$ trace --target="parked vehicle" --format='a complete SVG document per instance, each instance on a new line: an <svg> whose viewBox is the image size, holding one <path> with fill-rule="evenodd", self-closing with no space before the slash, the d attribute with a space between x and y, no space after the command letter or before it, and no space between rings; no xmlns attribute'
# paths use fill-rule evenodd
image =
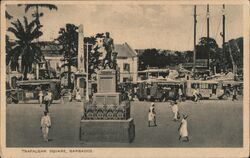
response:
<svg viewBox="0 0 250 158"><path fill-rule="evenodd" d="M139 83L138 88L139 86L138 93L138 99L141 101L145 100L156 101L154 100L161 101L166 101L170 99L177 99L178 95L178 91L179 87L181 87L184 93L185 86L185 82L181 81L177 81L171 80L172 81L165 80L155 79L157 80L147 81L149 80Z"/></svg>
<svg viewBox="0 0 250 158"><path fill-rule="evenodd" d="M8 103L13 103L11 102L17 103L20 101L27 102L25 101L32 100L37 100L38 98L39 89L45 92L46 90L50 89L52 92L53 96L52 100L58 100L60 97L60 80L54 79L49 79L47 80L31 80L17 81L16 84L16 89L10 89L6 90L7 102Z"/></svg>
<svg viewBox="0 0 250 158"><path fill-rule="evenodd" d="M200 80L187 80L186 83L186 96L189 98L193 97L193 93L196 88L199 91L200 97L204 99L208 99L212 97L219 98L219 99L223 97L224 91L223 84L221 82L209 80L202 81Z"/></svg>

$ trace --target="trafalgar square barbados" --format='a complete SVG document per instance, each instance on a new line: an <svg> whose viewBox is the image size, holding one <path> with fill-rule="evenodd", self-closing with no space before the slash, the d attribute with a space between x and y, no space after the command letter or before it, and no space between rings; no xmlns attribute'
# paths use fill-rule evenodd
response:
<svg viewBox="0 0 250 158"><path fill-rule="evenodd" d="M249 1L245 0L235 1L226 1L217 0L213 1L76 1L5 1L1 2L1 70L1 157L71 157L189 157L197 156L216 157L249 157L249 151L249 71Z"/></svg>

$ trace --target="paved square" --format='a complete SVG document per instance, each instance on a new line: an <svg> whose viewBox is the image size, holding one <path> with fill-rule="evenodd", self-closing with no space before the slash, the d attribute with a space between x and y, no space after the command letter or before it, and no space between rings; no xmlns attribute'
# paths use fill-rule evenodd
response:
<svg viewBox="0 0 250 158"><path fill-rule="evenodd" d="M179 108L181 113L189 114L188 123L188 129L190 138L190 142L180 142L178 139L178 132L177 130L180 123L172 121L173 116L168 102L161 103L156 102L157 123L157 127L148 127L147 119L150 102L131 102L131 114L134 119L135 125L135 140L131 143L112 143L98 142L92 143L79 141L79 134L80 120L82 113L82 103L78 102L73 102L64 104L56 103L50 107L50 113L52 121L52 126L49 137L52 140L48 142L43 142L43 141L40 129L40 119L43 114L44 107L40 107L38 103L28 104L13 104L7 105L7 122L6 126L7 140L7 147L242 147L243 141L243 104L242 99L234 102L230 100L203 100L197 103L191 101L187 101L180 104Z"/></svg>

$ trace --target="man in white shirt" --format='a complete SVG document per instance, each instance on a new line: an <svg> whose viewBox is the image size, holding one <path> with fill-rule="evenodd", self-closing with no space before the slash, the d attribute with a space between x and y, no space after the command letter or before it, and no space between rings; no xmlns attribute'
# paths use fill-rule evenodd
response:
<svg viewBox="0 0 250 158"><path fill-rule="evenodd" d="M49 130L51 127L51 121L50 117L46 111L44 112L44 116L42 116L41 121L41 128L44 141L48 142L48 138Z"/></svg>

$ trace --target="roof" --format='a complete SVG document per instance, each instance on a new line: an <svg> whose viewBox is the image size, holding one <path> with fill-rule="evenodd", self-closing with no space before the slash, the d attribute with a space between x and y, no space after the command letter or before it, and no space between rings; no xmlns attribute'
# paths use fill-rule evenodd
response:
<svg viewBox="0 0 250 158"><path fill-rule="evenodd" d="M114 47L114 51L118 53L117 57L120 58L129 57L127 58L136 57L137 55L137 54L135 50L133 49L125 42L124 44L115 44Z"/></svg>
<svg viewBox="0 0 250 158"><path fill-rule="evenodd" d="M46 80L29 80L17 81L17 84L20 85L37 85L48 84L54 82L58 83L61 81L57 79L48 79Z"/></svg>
<svg viewBox="0 0 250 158"><path fill-rule="evenodd" d="M41 41L43 42L39 42L40 47L41 45L41 50L44 55L44 56L49 57L61 57L62 55L60 53L61 45L58 44L52 41Z"/></svg>

